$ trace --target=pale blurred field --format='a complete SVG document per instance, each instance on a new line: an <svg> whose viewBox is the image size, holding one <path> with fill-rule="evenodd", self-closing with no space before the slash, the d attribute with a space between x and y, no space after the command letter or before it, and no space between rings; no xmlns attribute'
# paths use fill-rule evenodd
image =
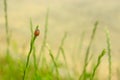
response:
<svg viewBox="0 0 120 80"><path fill-rule="evenodd" d="M120 1L118 0L49 0L49 2L46 0L8 0L8 18L11 36L11 40L13 43L14 48L16 46L20 47L18 51L20 52L18 53L22 53L24 47L25 47L29 46L30 36L30 31L29 26L30 26L29 22L31 16L34 26L39 25L40 25L41 34L37 41L38 42L37 46L40 46L42 41L44 30L44 25L46 13L49 4L50 14L49 13L48 35L48 42L54 50L55 52L59 45L64 32L68 32L68 36L65 42L65 46L66 52L70 59L73 54L75 58L79 54L77 54L79 43L81 36L82 32L84 31L86 32L84 41L83 46L83 51L82 49L83 55L84 55L86 47L87 47L92 29L95 21L99 21L99 25L96 36L94 42L92 46L92 52L96 53L100 53L103 48L106 48L106 39L104 31L105 26L106 28L107 26L109 30L111 35L111 41L112 55L113 67L120 66L119 58L120 54L119 55L120 49ZM1 31L0 38L0 49L1 53L4 52L5 48L5 35L4 16L4 9L3 0L0 0L0 33ZM102 61L104 62L103 64L106 70L107 63L106 65L107 61L105 58L106 61ZM117 72L115 71L114 70L113 75ZM74 63L77 65L78 61ZM80 58L84 58L81 55ZM96 59L96 56L92 57Z"/></svg>

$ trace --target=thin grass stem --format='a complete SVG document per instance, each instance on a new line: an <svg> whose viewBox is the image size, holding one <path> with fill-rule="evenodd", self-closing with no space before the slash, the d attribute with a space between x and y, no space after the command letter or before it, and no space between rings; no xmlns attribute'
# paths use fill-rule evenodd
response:
<svg viewBox="0 0 120 80"><path fill-rule="evenodd" d="M108 80L111 80L111 77L112 73L111 75L112 71L112 63L111 60L112 62L111 57L112 57L111 54L111 45L110 41L111 43L110 38L110 34L107 28L106 31L106 36L107 46L108 56L109 68L109 75Z"/></svg>
<svg viewBox="0 0 120 80"><path fill-rule="evenodd" d="M6 35L7 48L6 51L8 57L9 55L9 47L10 43L9 30L8 22L8 18L7 5L7 0L4 0L4 7L5 19L5 23Z"/></svg>
<svg viewBox="0 0 120 80"><path fill-rule="evenodd" d="M46 45L46 41L47 41L47 34L48 34L48 17L49 17L49 8L47 9L46 18L45 18L45 31L44 31L44 38L43 38L43 42L38 56L38 63L37 62L38 66L39 66L40 61L42 62L41 60L44 60L45 59L44 54L42 55L43 52L44 52L45 46ZM42 65L43 63L41 63ZM43 56L43 57L42 56Z"/></svg>
<svg viewBox="0 0 120 80"><path fill-rule="evenodd" d="M63 47L66 37L67 39L67 34L66 31L62 39L58 50L57 55L55 59L58 60L60 54L61 48L62 47Z"/></svg>
<svg viewBox="0 0 120 80"><path fill-rule="evenodd" d="M82 73L79 78L79 80L86 80L86 70L88 62L89 55L91 46L95 36L96 31L98 24L98 22L95 22L93 30L89 44L87 49L86 52L84 63L84 68Z"/></svg>
<svg viewBox="0 0 120 80"><path fill-rule="evenodd" d="M30 25L31 37L33 37L33 25L31 17L30 19Z"/></svg>
<svg viewBox="0 0 120 80"><path fill-rule="evenodd" d="M106 51L105 49L104 49L101 54L100 54L98 58L97 63L94 67L90 80L93 80L97 69L99 66L101 62L102 57L105 55Z"/></svg>
<svg viewBox="0 0 120 80"><path fill-rule="evenodd" d="M33 48L33 53L34 65L34 66L37 71L37 65L36 56L35 52L36 54L36 49L34 45ZM30 20L30 29L31 33L31 37L32 39L34 35L32 34L34 34L33 31L33 25L31 17Z"/></svg>
<svg viewBox="0 0 120 80"><path fill-rule="evenodd" d="M70 74L69 69L66 58L65 53L63 48L61 47L60 49L63 56L63 58L65 62L66 67L68 74L70 80L72 79Z"/></svg>
<svg viewBox="0 0 120 80"><path fill-rule="evenodd" d="M37 36L33 35L35 36L31 39L30 45L30 49L28 53L26 65L24 70L23 79L24 80L25 80L26 71L28 66L31 53L34 46L34 43ZM38 26L35 28L38 29Z"/></svg>
<svg viewBox="0 0 120 80"><path fill-rule="evenodd" d="M56 71L57 76L57 80L60 80L58 66L57 68L57 64L54 57L52 53L52 51L48 45L48 43L46 46L49 52L49 54L51 58L53 63L54 63Z"/></svg>

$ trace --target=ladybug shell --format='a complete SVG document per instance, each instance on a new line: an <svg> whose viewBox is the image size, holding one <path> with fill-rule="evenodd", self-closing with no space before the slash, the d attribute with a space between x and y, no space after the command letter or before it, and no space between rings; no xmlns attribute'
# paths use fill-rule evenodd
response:
<svg viewBox="0 0 120 80"><path fill-rule="evenodd" d="M40 32L39 29L36 29L34 33L34 36L39 36Z"/></svg>

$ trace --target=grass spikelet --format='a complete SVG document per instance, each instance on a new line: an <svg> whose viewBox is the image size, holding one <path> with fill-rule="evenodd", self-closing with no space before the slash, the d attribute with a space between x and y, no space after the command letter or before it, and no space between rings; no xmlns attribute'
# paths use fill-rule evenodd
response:
<svg viewBox="0 0 120 80"><path fill-rule="evenodd" d="M106 27L105 33L106 31L106 36L107 46L108 56L109 68L108 67L109 71L109 75L108 80L111 80L112 67L112 65L111 60L112 62L111 57L111 45L110 41L111 43L110 38L110 34L107 28Z"/></svg>
<svg viewBox="0 0 120 80"><path fill-rule="evenodd" d="M106 51L105 49L104 49L101 54L100 54L98 58L97 63L94 67L90 80L93 80L95 75L95 73L101 62L102 57L105 55Z"/></svg>
<svg viewBox="0 0 120 80"><path fill-rule="evenodd" d="M84 68L82 73L79 78L79 80L86 80L86 70L88 62L89 54L91 46L92 43L95 35L98 23L99 22L95 22L93 30L90 41L88 47L86 51L84 63Z"/></svg>

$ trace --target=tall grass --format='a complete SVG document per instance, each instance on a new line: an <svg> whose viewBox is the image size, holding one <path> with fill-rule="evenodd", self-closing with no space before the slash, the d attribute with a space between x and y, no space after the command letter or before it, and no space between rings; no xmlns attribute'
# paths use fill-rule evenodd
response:
<svg viewBox="0 0 120 80"><path fill-rule="evenodd" d="M67 38L67 32L65 32L60 44L60 46L59 46L57 54L55 58L56 62L59 58L61 52L65 63L65 64L68 74L69 78L71 78L68 66L65 54L63 46L66 38ZM52 71L54 70L53 68Z"/></svg>
<svg viewBox="0 0 120 80"><path fill-rule="evenodd" d="M72 78L70 74L69 68L67 62L65 54L64 49L65 48L61 47L61 52L63 56L63 58L65 62L65 64L67 71L69 79L71 80Z"/></svg>
<svg viewBox="0 0 120 80"><path fill-rule="evenodd" d="M13 78L11 77L13 74L11 72L13 68L12 65L12 56L10 56L10 35L8 34L10 34L9 30L8 19L8 9L7 0L4 0L4 12L5 24L6 38L6 45L7 43L6 47L7 45L6 52L6 59L8 63L9 71L9 76L8 74L9 78L9 79Z"/></svg>
<svg viewBox="0 0 120 80"><path fill-rule="evenodd" d="M34 35L33 32L34 34L33 29L33 25L31 17L30 19L30 25L31 37L31 39Z"/></svg>
<svg viewBox="0 0 120 80"><path fill-rule="evenodd" d="M25 80L26 71L28 66L31 53L33 49L35 40L37 36L35 34L34 36L31 40L30 45L30 49L28 53L26 65L24 70L23 79L24 80ZM38 25L36 28L37 31L38 27Z"/></svg>
<svg viewBox="0 0 120 80"><path fill-rule="evenodd" d="M61 50L62 46L63 47L66 37L67 39L67 34L66 31L61 41L60 45L58 49L57 55L55 59L58 60Z"/></svg>
<svg viewBox="0 0 120 80"><path fill-rule="evenodd" d="M59 48L58 49L57 55L55 59L58 60L59 56L60 56L60 52L61 52L64 60L67 71L69 79L71 79L71 75L70 74L69 69L66 58L65 53L63 46L64 46L65 40L67 37L67 32L65 32L60 44Z"/></svg>
<svg viewBox="0 0 120 80"><path fill-rule="evenodd" d="M73 70L70 70L67 62L67 56L65 54L64 44L67 37L67 33L65 33L61 41L60 45L58 49L57 56L54 57L52 50L47 43L48 29L48 23L49 11L49 7L47 10L45 21L45 29L44 33L43 42L37 59L36 54L36 48L34 44L37 37L38 36L34 34L33 27L32 19L30 19L30 25L31 37L30 48L26 60L27 58L24 69L24 74L23 72L22 78L23 80L33 78L31 77L35 76L35 80L54 80L55 77L55 80L62 80L61 74L59 72L59 68L57 64L57 60L58 60L61 52L62 55L64 60L65 61L61 63L65 63L65 64L67 71L69 79L69 80L71 79L72 80L72 76L69 72ZM87 48L85 56L84 65L82 74L79 76L79 80L87 80L87 75L86 77L87 71L87 67L90 62L90 60L93 58L90 56L90 52L91 46L93 42L96 32L98 24L98 22L96 22L93 29L90 41ZM55 73L49 71L49 69L43 69L43 67L41 66L42 71L38 69L40 61L41 62L42 62L41 65L43 65L44 62L43 61L47 59L46 58L44 54L43 54L46 48L47 48L50 57L55 67L54 68L56 72L56 74L53 74ZM6 50L7 56L11 57L10 54L10 49L9 51L10 45L10 39L9 30L7 8L7 0L4 0L4 4L5 22L6 38L7 47ZM8 72L9 72L9 74L5 74L4 70L6 70L6 66L4 69L4 65L0 66L0 69L2 69L4 77L8 76L12 76L12 78L8 78L12 80L14 79L13 77L17 75L17 77L20 77L20 70L16 71L15 67L13 67L20 64L16 62L18 61L13 61L13 63L8 63L10 68ZM112 72L112 68L111 51L110 34L108 30L106 28L106 36L107 48L108 54L109 70L109 75L108 79L111 80ZM94 80L94 76L96 75L96 72L101 62L101 60L105 54L106 52L104 49L98 57L96 65L93 68L93 70L90 75L90 80ZM29 75L29 73L27 74L28 69L28 65L32 66L31 67L31 71L34 67L35 71L35 73L31 73L30 76L30 78L26 78L26 75ZM80 43L79 48L79 53L81 53L83 43L84 39L84 32L83 32ZM30 57L32 53L33 51L33 57L34 63L33 65L29 63L30 61ZM12 71L13 71L17 74L13 76ZM50 66L48 65L44 65L48 68L50 68ZM40 78L36 78L39 74L40 76ZM120 72L118 70L118 78ZM38 25L35 30L35 32L38 28ZM49 77L50 75L50 79L44 77ZM0 78L1 76L1 70L0 72ZM45 74L40 72L45 72ZM68 79L68 78L65 78L65 80ZM8 62L10 60L9 58ZM38 59L38 63L37 61ZM22 68L21 66L20 68ZM2 79L1 77L0 79ZM5 77L4 79L6 79ZM3 62L4 64L4 61Z"/></svg>
<svg viewBox="0 0 120 80"><path fill-rule="evenodd" d="M105 33L106 31L106 39L107 45L108 57L109 66L108 70L109 68L109 73L108 80L111 80L112 70L112 64L111 60L112 62L111 57L112 57L111 54L111 45L110 41L111 43L110 38L110 34L107 28L106 27Z"/></svg>
<svg viewBox="0 0 120 80"><path fill-rule="evenodd" d="M35 76L37 76L37 69L38 71L37 62L36 53L36 49L34 45L33 46L33 56L34 64L35 72ZM30 25L31 37L32 39L34 37L33 26L32 19L30 17Z"/></svg>
<svg viewBox="0 0 120 80"><path fill-rule="evenodd" d="M97 69L101 62L102 57L105 55L106 51L105 49L104 49L101 54L100 54L98 58L97 63L94 67L92 74L90 78L90 80L93 80L95 75L95 73Z"/></svg>
<svg viewBox="0 0 120 80"><path fill-rule="evenodd" d="M59 70L58 69L57 64L53 55L52 51L47 43L46 46L49 52L49 54L51 58L53 63L54 63L56 71L57 76L57 80L60 80Z"/></svg>
<svg viewBox="0 0 120 80"><path fill-rule="evenodd" d="M91 46L95 35L98 23L99 22L95 22L93 30L90 41L88 47L86 51L84 63L84 68L82 73L80 77L79 76L79 80L86 80L86 70L88 62L89 55Z"/></svg>
<svg viewBox="0 0 120 80"><path fill-rule="evenodd" d="M8 12L7 7L7 0L4 0L4 7L5 19L5 23L6 35L6 40L7 46L6 51L8 57L9 55L9 49L10 41L9 32L8 19L8 14L7 10Z"/></svg>
<svg viewBox="0 0 120 80"><path fill-rule="evenodd" d="M39 63L42 62L41 64L43 64L43 60L45 60L45 57L43 53L44 53L45 46L47 41L48 28L48 23L49 11L49 7L47 10L45 21L45 25L44 36L42 45L38 56L38 63L37 63L39 67ZM40 60L41 60L41 61L40 62Z"/></svg>

